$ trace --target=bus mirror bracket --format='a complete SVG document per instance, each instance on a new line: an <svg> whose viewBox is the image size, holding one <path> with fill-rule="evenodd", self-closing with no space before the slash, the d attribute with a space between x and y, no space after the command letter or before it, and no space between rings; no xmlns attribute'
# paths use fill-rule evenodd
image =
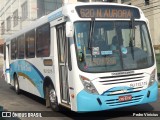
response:
<svg viewBox="0 0 160 120"><path fill-rule="evenodd" d="M74 31L73 23L71 22L66 22L66 37L73 37Z"/></svg>

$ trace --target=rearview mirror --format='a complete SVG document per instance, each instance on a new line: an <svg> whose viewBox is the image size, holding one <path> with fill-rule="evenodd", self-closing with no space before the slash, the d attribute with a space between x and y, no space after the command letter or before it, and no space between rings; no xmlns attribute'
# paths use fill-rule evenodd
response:
<svg viewBox="0 0 160 120"><path fill-rule="evenodd" d="M66 22L66 37L73 37L74 31L73 23L71 22Z"/></svg>

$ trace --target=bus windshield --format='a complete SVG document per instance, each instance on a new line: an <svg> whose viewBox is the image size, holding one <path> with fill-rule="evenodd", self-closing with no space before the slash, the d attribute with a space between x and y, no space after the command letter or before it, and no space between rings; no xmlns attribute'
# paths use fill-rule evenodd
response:
<svg viewBox="0 0 160 120"><path fill-rule="evenodd" d="M75 29L75 36L76 52L79 69L85 72L113 72L117 71L130 70L143 69L151 66L154 64L153 53L151 45L151 42L146 23L141 21L135 21L134 24L134 28L131 21L95 21L94 26L94 28L91 28L92 22L93 21L80 21L74 23ZM91 29L93 29L92 32L93 31L92 37L90 37Z"/></svg>

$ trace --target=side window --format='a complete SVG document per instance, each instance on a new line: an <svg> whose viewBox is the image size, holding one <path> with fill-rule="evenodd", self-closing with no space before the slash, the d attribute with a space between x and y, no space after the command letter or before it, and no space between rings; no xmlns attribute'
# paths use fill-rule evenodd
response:
<svg viewBox="0 0 160 120"><path fill-rule="evenodd" d="M36 42L36 53L37 57L48 57L50 54L50 25L48 24L46 24L42 26L38 28L37 27Z"/></svg>
<svg viewBox="0 0 160 120"><path fill-rule="evenodd" d="M17 53L17 46L16 39L13 39L11 42L11 57L12 61L14 59L16 59Z"/></svg>
<svg viewBox="0 0 160 120"><path fill-rule="evenodd" d="M18 57L19 59L23 59L24 58L24 54L25 44L24 39L24 35L21 36L20 35L17 39L18 45Z"/></svg>
<svg viewBox="0 0 160 120"><path fill-rule="evenodd" d="M35 56L35 30L33 30L31 31L27 33L26 32L25 39L25 44L26 48L25 46L26 50L26 57L29 58L34 58Z"/></svg>

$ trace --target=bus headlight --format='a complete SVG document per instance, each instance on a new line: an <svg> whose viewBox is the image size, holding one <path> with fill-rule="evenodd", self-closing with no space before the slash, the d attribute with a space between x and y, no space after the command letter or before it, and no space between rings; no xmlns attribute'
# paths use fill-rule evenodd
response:
<svg viewBox="0 0 160 120"><path fill-rule="evenodd" d="M154 69L151 74L150 77L149 86L147 87L150 87L155 81L155 74L156 70Z"/></svg>
<svg viewBox="0 0 160 120"><path fill-rule="evenodd" d="M84 87L84 90L90 93L94 94L98 94L97 90L96 89L89 79L83 76L80 76L80 78Z"/></svg>

